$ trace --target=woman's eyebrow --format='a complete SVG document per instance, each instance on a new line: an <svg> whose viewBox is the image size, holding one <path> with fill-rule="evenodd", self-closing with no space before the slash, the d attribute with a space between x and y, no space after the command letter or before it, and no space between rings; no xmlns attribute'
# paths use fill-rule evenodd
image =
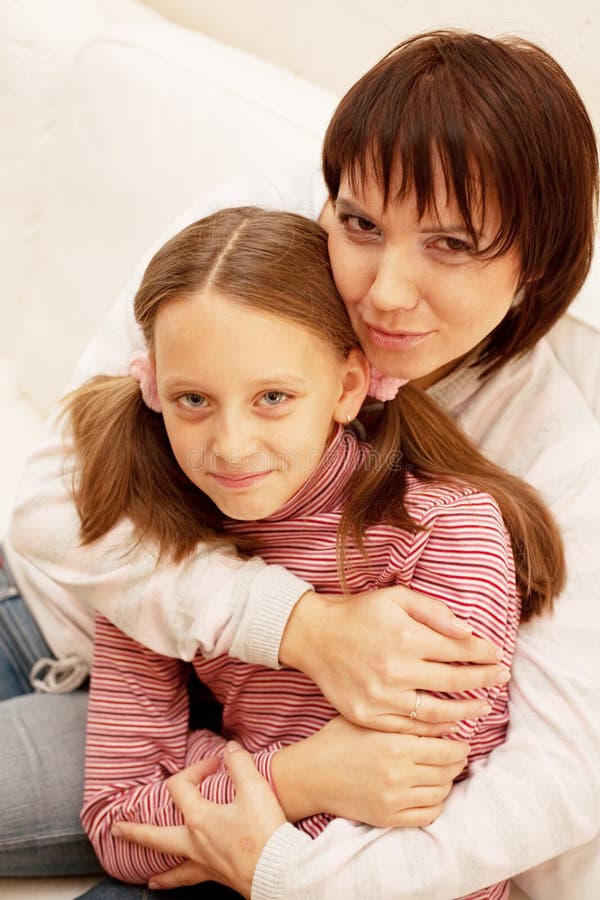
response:
<svg viewBox="0 0 600 900"><path fill-rule="evenodd" d="M371 220L372 216L359 207L354 201L348 198L338 195L338 196L334 204L336 212L342 212Z"/></svg>

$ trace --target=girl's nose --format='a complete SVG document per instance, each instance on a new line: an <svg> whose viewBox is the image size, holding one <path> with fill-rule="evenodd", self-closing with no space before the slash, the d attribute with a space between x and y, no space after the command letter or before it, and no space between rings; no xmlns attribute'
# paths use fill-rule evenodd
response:
<svg viewBox="0 0 600 900"><path fill-rule="evenodd" d="M255 435L250 423L245 420L243 416L234 414L222 415L215 427L213 439L213 453L222 459L230 466L241 465L251 454L256 452L258 446Z"/></svg>

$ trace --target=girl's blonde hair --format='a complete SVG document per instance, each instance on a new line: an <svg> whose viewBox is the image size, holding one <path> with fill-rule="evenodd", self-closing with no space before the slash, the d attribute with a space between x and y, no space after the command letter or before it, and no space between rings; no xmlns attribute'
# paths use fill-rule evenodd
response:
<svg viewBox="0 0 600 900"><path fill-rule="evenodd" d="M135 315L149 349L153 347L155 318L162 304L209 288L243 304L290 319L313 332L345 358L358 343L330 270L326 234L319 224L296 215L247 207L223 210L185 228L156 253L147 268L135 298ZM77 457L74 495L81 522L81 538L85 545L103 536L125 515L132 520L138 539L155 542L158 553L179 562L201 543L234 545L244 554L257 548L244 539L224 533L222 512L182 472L172 452L162 417L145 406L138 383L131 377L98 376L65 398L64 406ZM383 520L415 531L404 501L407 462L419 478L461 481L489 493L497 501L511 536L525 620L542 609L560 591L564 578L564 559L559 531L535 490L487 461L449 418L423 393L406 385L396 400L386 404L373 443L374 460L404 460L401 466L365 464L350 480L340 528L338 556L342 586L346 544L351 540L363 547L364 528Z"/></svg>

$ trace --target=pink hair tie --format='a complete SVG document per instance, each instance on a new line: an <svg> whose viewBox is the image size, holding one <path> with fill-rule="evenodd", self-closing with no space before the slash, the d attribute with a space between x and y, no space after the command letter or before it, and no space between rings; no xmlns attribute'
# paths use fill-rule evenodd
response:
<svg viewBox="0 0 600 900"><path fill-rule="evenodd" d="M158 393L155 371L146 352L137 352L132 355L129 365L129 372L132 377L139 382L142 396L145 405L155 412L160 413L162 409Z"/></svg>
<svg viewBox="0 0 600 900"><path fill-rule="evenodd" d="M368 391L368 395L383 402L393 400L396 396L400 388L408 382L408 379L403 379L382 375L374 366L370 366L370 382Z"/></svg>

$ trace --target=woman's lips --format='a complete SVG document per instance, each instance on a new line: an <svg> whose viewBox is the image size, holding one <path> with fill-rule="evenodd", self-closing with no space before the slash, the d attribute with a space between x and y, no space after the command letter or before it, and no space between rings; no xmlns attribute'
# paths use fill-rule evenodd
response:
<svg viewBox="0 0 600 900"><path fill-rule="evenodd" d="M385 349L406 350L411 349L423 341L423 340L433 332L389 332L375 327L366 323L369 341L374 344Z"/></svg>
<svg viewBox="0 0 600 900"><path fill-rule="evenodd" d="M263 472L244 474L223 474L215 472L209 473L219 485L230 488L239 489L249 488L260 481L270 474L272 470L268 470Z"/></svg>

